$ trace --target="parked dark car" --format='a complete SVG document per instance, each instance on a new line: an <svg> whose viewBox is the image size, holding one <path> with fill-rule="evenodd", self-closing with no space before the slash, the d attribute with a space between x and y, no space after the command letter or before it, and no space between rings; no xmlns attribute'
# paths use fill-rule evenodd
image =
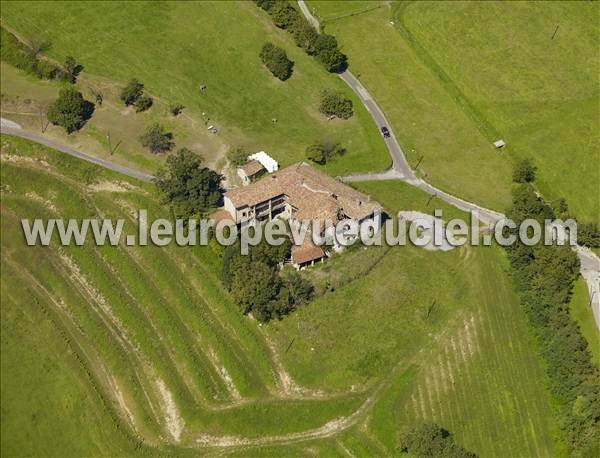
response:
<svg viewBox="0 0 600 458"><path fill-rule="evenodd" d="M388 128L386 126L382 126L384 127L381 127L381 131L385 139L390 137L390 133Z"/></svg>

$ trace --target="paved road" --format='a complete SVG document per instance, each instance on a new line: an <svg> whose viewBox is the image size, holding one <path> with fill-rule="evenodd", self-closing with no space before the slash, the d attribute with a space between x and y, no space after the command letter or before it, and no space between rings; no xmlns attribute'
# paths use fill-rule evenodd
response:
<svg viewBox="0 0 600 458"><path fill-rule="evenodd" d="M384 126L388 127L390 134L390 138L384 139L392 160L392 169L381 173L365 174L342 177L342 180L347 182L392 179L399 179L441 199L450 204L464 211L479 211L480 220L487 224L492 225L505 216L501 213L482 207L454 196L438 189L416 176L407 161L406 157L389 124L384 114L368 91L350 71L347 70L339 74L340 78L350 86L370 113L379 130ZM582 247L575 247L581 266L581 273L587 284L592 308L597 327L600 331L600 258L592 252ZM306 19L320 32L320 23L310 12L304 0L298 0L298 4Z"/></svg>
<svg viewBox="0 0 600 458"><path fill-rule="evenodd" d="M304 1L298 1L298 4L302 12L305 17L314 28L320 33L320 24L318 20L311 14L308 8L308 7Z"/></svg>
<svg viewBox="0 0 600 458"><path fill-rule="evenodd" d="M95 157L49 139L45 136L24 130L17 124L4 118L0 118L0 133L18 136L41 144L70 155L101 166L106 168L143 181L148 182L152 180L153 176L112 162Z"/></svg>

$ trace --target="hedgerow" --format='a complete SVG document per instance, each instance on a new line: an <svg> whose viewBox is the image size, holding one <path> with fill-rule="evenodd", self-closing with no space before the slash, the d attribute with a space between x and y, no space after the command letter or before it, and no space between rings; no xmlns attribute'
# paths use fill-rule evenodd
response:
<svg viewBox="0 0 600 458"><path fill-rule="evenodd" d="M579 261L575 252L568 246L544 245L529 247L519 241L506 249L513 271L513 276L529 319L537 337L541 353L547 364L550 391L557 402L557 417L571 454L575 456L600 456L600 371L592 362L587 342L582 335L579 326L569 314L569 303L574 282L578 275ZM528 183L519 186L513 193L513 203L508 215L518 226L524 219L531 218L543 223L544 218L553 218L554 214L550 206L537 196L532 185Z"/></svg>
<svg viewBox="0 0 600 458"><path fill-rule="evenodd" d="M348 67L347 56L340 51L336 38L334 36L326 34L319 34L297 10L286 0L255 0L256 4L270 15L274 24L278 27L286 30L292 34L297 45L303 49L309 55L315 56L316 60L320 63L330 72L342 72Z"/></svg>

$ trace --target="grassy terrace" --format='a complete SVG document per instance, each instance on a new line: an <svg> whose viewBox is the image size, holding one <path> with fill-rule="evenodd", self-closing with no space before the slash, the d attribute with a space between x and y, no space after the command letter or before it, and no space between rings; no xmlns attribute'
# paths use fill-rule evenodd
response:
<svg viewBox="0 0 600 458"><path fill-rule="evenodd" d="M574 214L585 219L599 221L598 183L600 179L597 133L600 127L598 113L600 55L597 50L599 5L595 2L555 2L543 5L533 2L401 2L390 5L385 2L328 2L310 1L309 5L323 21L326 30L336 35L351 60L352 69L382 106L414 166L423 155L420 171L427 173L429 181L452 193L502 211L508 204L510 186L510 165L514 158L531 157L540 171L536 185L548 199L566 197ZM504 138L509 146L500 153L492 148L491 141Z"/></svg>
<svg viewBox="0 0 600 458"><path fill-rule="evenodd" d="M119 109L111 113L99 113L97 126L94 118L78 137L93 129L96 142L105 141L106 133L115 123L123 126L118 133L124 140L124 152L129 160L136 161L131 156L142 154L134 140L144 126L128 118L140 118L149 123L153 110L165 111L168 103L182 103L186 108L181 119L169 121L169 125L184 144L194 147L212 162L222 155L227 145L245 146L252 150L265 149L285 166L304 157L305 148L314 141L329 138L341 141L350 153L328 165L328 172L335 175L357 171L382 170L390 166L390 160L380 135L367 112L338 77L328 73L295 45L289 34L274 27L266 13L249 2L87 2L78 4L70 2L2 2L2 21L24 37L41 36L53 43L47 55L60 61L71 54L85 66L81 87L86 90L87 82L103 85L109 94L132 77L140 78L150 93L164 102L162 107L150 109L150 114L122 116ZM345 91L355 102L355 116L347 121L327 121L318 111L319 93L327 87ZM294 73L290 80L282 82L273 77L261 63L258 54L266 40L284 48L294 63ZM14 92L13 75L2 82L4 92ZM218 140L205 131L208 123L219 127ZM12 94L27 98L26 92ZM199 85L206 85L206 90L200 92ZM102 114L111 118L101 120Z"/></svg>
<svg viewBox="0 0 600 458"><path fill-rule="evenodd" d="M453 431L464 445L484 456L527 455L549 456L562 453L545 389L543 368L535 355L517 299L510 287L503 254L494 248L464 248L441 254L409 247L352 249L309 273L329 283L329 292L285 319L259 328L254 320L241 316L218 280L218 259L210 248L95 246L87 242L83 247L25 247L19 219L39 217L126 217L126 233L133 230L133 210L146 207L152 215L165 215L151 187L13 137L2 136L2 441L2 453L80 455L137 453L142 454L173 453L180 455L220 451L232 455L296 456L317 453L330 455L393 454L397 429L419 420L435 420ZM422 208L425 196L395 181L361 185L391 211ZM230 442L230 447L218 450L214 437Z"/></svg>
<svg viewBox="0 0 600 458"><path fill-rule="evenodd" d="M128 219L126 226L132 231L132 208L148 208L151 215L165 214L157 204L152 189L32 144L3 136L2 193L2 258L3 349L3 387L3 437L12 439L2 443L5 450L27 450L27 434L20 429L26 426L41 439L30 447L41 446L45 437L52 437L72 454L94 454L98 445L131 452L136 443L123 432L130 426L151 445L167 441L174 425L185 423L186 431L181 440L192 443L196 428L208 434L236 433L253 436L302 430L353 410L359 401L354 394L321 401L315 413L314 400L285 401L278 395L276 370L267 345L254 322L241 316L216 278L209 250L160 249L156 247L98 247L88 244L81 247L25 247L18 218L97 216ZM39 355L18 340L31 323L19 321L22 303L34 323L41 322L58 348L68 348L59 354L44 348ZM48 406L63 403L65 422L74 424L55 437L56 419L35 399L56 394ZM80 427L94 435L96 418L106 426L103 437L71 437ZM64 367L76 367L78 371L38 371L59 357ZM122 431L123 441L109 444L114 427ZM282 425L278 416L291 418ZM35 193L27 184L36 182ZM75 384L66 382L76 376ZM96 397L86 395L91 390Z"/></svg>

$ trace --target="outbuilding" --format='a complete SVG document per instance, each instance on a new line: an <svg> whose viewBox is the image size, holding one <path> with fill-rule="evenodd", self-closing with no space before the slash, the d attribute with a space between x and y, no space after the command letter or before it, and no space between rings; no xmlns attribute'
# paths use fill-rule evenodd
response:
<svg viewBox="0 0 600 458"><path fill-rule="evenodd" d="M278 165L277 161L270 156L264 151L260 151L251 155L247 157L249 161L253 160L257 161L266 169L268 173L272 173L278 170Z"/></svg>
<svg viewBox="0 0 600 458"><path fill-rule="evenodd" d="M243 165L239 167L237 171L238 175L241 179L244 186L248 185L253 181L260 177L265 171L265 169L261 163L255 160L251 160Z"/></svg>
<svg viewBox="0 0 600 458"><path fill-rule="evenodd" d="M305 239L302 245L293 245L291 252L291 257L292 265L297 269L301 269L305 267L313 265L327 257L326 253L321 248L310 241Z"/></svg>

